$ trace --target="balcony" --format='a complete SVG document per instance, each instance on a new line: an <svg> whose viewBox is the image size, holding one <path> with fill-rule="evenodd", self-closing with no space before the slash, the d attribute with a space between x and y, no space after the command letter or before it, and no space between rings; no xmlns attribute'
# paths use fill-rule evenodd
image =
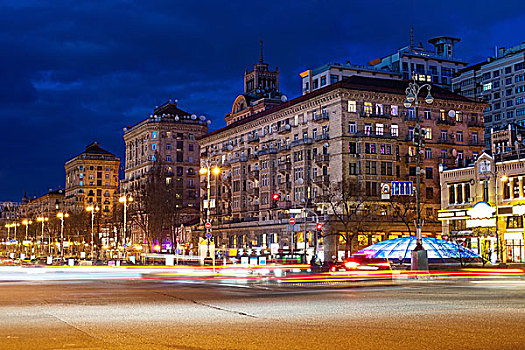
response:
<svg viewBox="0 0 525 350"><path fill-rule="evenodd" d="M227 174L223 174L222 178L222 182L225 184L227 184L231 183L231 176Z"/></svg>
<svg viewBox="0 0 525 350"><path fill-rule="evenodd" d="M291 208L292 206L292 202L290 201L285 201L287 200L278 202L278 208L280 209L287 210Z"/></svg>
<svg viewBox="0 0 525 350"><path fill-rule="evenodd" d="M270 147L270 148L263 149L258 151L258 156L262 156L268 154L276 154L277 152L277 148Z"/></svg>
<svg viewBox="0 0 525 350"><path fill-rule="evenodd" d="M290 151L290 145L286 144L282 144L284 145L279 145L278 150L279 152L283 152Z"/></svg>
<svg viewBox="0 0 525 350"><path fill-rule="evenodd" d="M281 134L285 134L290 132L291 130L291 125L287 124L283 126L282 126L278 129L278 133Z"/></svg>
<svg viewBox="0 0 525 350"><path fill-rule="evenodd" d="M414 116L406 115L404 119L407 122L416 122L416 120L420 121L421 123L422 119L423 118L419 118L419 120Z"/></svg>
<svg viewBox="0 0 525 350"><path fill-rule="evenodd" d="M314 141L319 142L317 141L329 140L329 136L328 133L323 133L318 135L317 134L314 138Z"/></svg>
<svg viewBox="0 0 525 350"><path fill-rule="evenodd" d="M325 164L329 163L330 157L330 155L328 154L320 154L315 156L315 162L318 164Z"/></svg>
<svg viewBox="0 0 525 350"><path fill-rule="evenodd" d="M259 179L259 170L253 170L249 172L249 178L252 179Z"/></svg>
<svg viewBox="0 0 525 350"><path fill-rule="evenodd" d="M328 113L322 113L319 115L314 115L313 120L313 121L321 123L320 122L328 121L329 120L329 116Z"/></svg>
<svg viewBox="0 0 525 350"><path fill-rule="evenodd" d="M441 125L450 126L454 126L456 123L455 119L447 118L443 119L439 118L438 119L436 122L436 124Z"/></svg>
<svg viewBox="0 0 525 350"><path fill-rule="evenodd" d="M253 196L259 196L259 187L250 187L252 188L248 188L247 191L248 195Z"/></svg>
<svg viewBox="0 0 525 350"><path fill-rule="evenodd" d="M257 160L258 158L258 153L254 152L254 153L249 154L248 159L251 160Z"/></svg>
<svg viewBox="0 0 525 350"><path fill-rule="evenodd" d="M296 140L291 142L290 145L292 148L297 146L304 145L309 145L313 143L313 139L311 138L304 138L302 139Z"/></svg>
<svg viewBox="0 0 525 350"><path fill-rule="evenodd" d="M314 179L314 183L317 185L321 186L325 185L327 186L330 184L329 175L320 175L322 176L318 176Z"/></svg>
<svg viewBox="0 0 525 350"><path fill-rule="evenodd" d="M224 152L228 152L232 150L233 148L234 147L230 144L226 144L228 145L223 145L221 149Z"/></svg>
<svg viewBox="0 0 525 350"><path fill-rule="evenodd" d="M282 182L278 184L278 189L280 190L291 191L292 187L292 186L291 182Z"/></svg>
<svg viewBox="0 0 525 350"><path fill-rule="evenodd" d="M366 118L370 118L387 119L391 119L392 117L391 115L382 113L378 114L379 113L367 113L363 111L363 112L360 113L360 117Z"/></svg>
<svg viewBox="0 0 525 350"><path fill-rule="evenodd" d="M371 138L388 139L397 138L398 136L397 134L393 135L389 132L385 131L378 133L371 130L361 130L349 135L350 137L363 138Z"/></svg>
<svg viewBox="0 0 525 350"><path fill-rule="evenodd" d="M469 126L467 127L484 128L484 123L482 121L476 120L469 120L467 124Z"/></svg>
<svg viewBox="0 0 525 350"><path fill-rule="evenodd" d="M482 141L484 140L478 140L480 139L475 140L471 139L472 140L469 140L468 144L471 146L485 146L484 142Z"/></svg>
<svg viewBox="0 0 525 350"><path fill-rule="evenodd" d="M247 140L248 143L255 143L259 142L260 138L259 139L259 135L255 134L256 135L248 135Z"/></svg>
<svg viewBox="0 0 525 350"><path fill-rule="evenodd" d="M289 172L290 172L292 167L291 162L286 162L278 165L278 171L282 173Z"/></svg>

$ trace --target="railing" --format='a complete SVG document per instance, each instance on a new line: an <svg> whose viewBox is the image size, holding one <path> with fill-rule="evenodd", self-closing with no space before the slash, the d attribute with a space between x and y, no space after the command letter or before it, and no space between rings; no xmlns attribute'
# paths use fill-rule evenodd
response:
<svg viewBox="0 0 525 350"><path fill-rule="evenodd" d="M482 121L476 120L471 120L467 122L468 127L475 127L484 128L484 123Z"/></svg>
<svg viewBox="0 0 525 350"><path fill-rule="evenodd" d="M258 151L258 156L266 155L267 154L273 154L277 153L277 149L272 147L272 148L263 149Z"/></svg>
<svg viewBox="0 0 525 350"><path fill-rule="evenodd" d="M247 140L248 143L255 142L259 142L259 139L260 141L259 135L248 135Z"/></svg>
<svg viewBox="0 0 525 350"><path fill-rule="evenodd" d="M483 146L485 145L483 141L484 140L478 140L480 139L475 140L471 140L473 139L469 140L468 144L472 146Z"/></svg>
<svg viewBox="0 0 525 350"><path fill-rule="evenodd" d="M278 131L279 134L282 134L287 133L291 131L291 125L287 124L285 125L280 127Z"/></svg>
<svg viewBox="0 0 525 350"><path fill-rule="evenodd" d="M279 152L283 152L288 151L291 149L290 145L286 144L282 145L279 145L278 150Z"/></svg>
<svg viewBox="0 0 525 350"><path fill-rule="evenodd" d="M315 162L318 163L328 163L330 159L330 155L328 154L320 154L315 156Z"/></svg>
<svg viewBox="0 0 525 350"><path fill-rule="evenodd" d="M324 121L328 121L329 120L329 116L328 113L321 113L320 115L316 115L313 117L313 121L320 122Z"/></svg>
<svg viewBox="0 0 525 350"><path fill-rule="evenodd" d="M320 175L322 176L318 176L314 179L314 183L319 185L326 184L330 184L329 175Z"/></svg>
<svg viewBox="0 0 525 350"><path fill-rule="evenodd" d="M447 118L444 119L438 118L436 122L436 124L447 125L452 126L456 124L456 123L455 119Z"/></svg>
<svg viewBox="0 0 525 350"><path fill-rule="evenodd" d="M290 209L292 206L292 202L290 201L280 201L282 202L278 202L278 208L281 209Z"/></svg>
<svg viewBox="0 0 525 350"><path fill-rule="evenodd" d="M278 171L281 172L286 172L291 171L291 168L292 166L290 162L286 162L278 165Z"/></svg>
<svg viewBox="0 0 525 350"><path fill-rule="evenodd" d="M249 174L250 178L259 178L259 170L251 170Z"/></svg>
<svg viewBox="0 0 525 350"><path fill-rule="evenodd" d="M372 130L368 131L362 130L349 135L350 137L367 138L378 138L385 139L396 138L399 136L397 135L392 135L391 133L387 131L383 131L383 132L378 134L378 133Z"/></svg>
<svg viewBox="0 0 525 350"><path fill-rule="evenodd" d="M386 119L390 119L393 117L389 114L387 114L381 113L383 114L371 113L367 113L363 111L360 113L360 117L369 118L375 118Z"/></svg>
<svg viewBox="0 0 525 350"><path fill-rule="evenodd" d="M295 147L301 145L308 145L313 143L313 140L310 138L301 138L303 139L296 140L291 142L290 145L291 147Z"/></svg>
<svg viewBox="0 0 525 350"><path fill-rule="evenodd" d="M314 138L315 141L329 140L329 136L328 133L321 133L323 134L316 135Z"/></svg>

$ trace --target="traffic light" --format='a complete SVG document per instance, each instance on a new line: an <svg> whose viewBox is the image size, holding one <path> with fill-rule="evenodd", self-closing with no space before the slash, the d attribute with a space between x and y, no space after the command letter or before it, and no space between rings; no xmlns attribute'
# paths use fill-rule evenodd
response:
<svg viewBox="0 0 525 350"><path fill-rule="evenodd" d="M273 203L273 207L276 208L277 206L277 204L280 199L280 195L278 193L274 193L272 196Z"/></svg>
<svg viewBox="0 0 525 350"><path fill-rule="evenodd" d="M322 229L322 224L319 223L316 225L317 231L321 231Z"/></svg>

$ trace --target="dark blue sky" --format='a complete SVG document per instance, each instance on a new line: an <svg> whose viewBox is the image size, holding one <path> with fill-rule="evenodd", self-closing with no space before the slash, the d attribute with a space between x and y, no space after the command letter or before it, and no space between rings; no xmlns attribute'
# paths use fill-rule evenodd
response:
<svg viewBox="0 0 525 350"><path fill-rule="evenodd" d="M414 27L416 44L434 36L447 35L460 37L462 41L457 46L456 55L474 64L494 53L494 46L513 46L525 40L525 2L521 1L406 1L190 1L154 1L108 0L88 1L52 0L46 1L18 0L0 1L0 150L0 200L20 200L25 190L30 195L41 195L49 189L64 186L64 162L82 151L87 144L97 141L106 149L122 157L124 150L122 128L144 119L154 108L172 98L178 99L180 108L213 119L212 130L221 127L236 95L242 92L243 69L251 67L259 58L259 40L264 38L264 59L274 67L278 64L281 74L281 90L291 98L300 95L300 71L330 62L347 62L363 64L377 57L385 56L408 44L410 25Z"/></svg>

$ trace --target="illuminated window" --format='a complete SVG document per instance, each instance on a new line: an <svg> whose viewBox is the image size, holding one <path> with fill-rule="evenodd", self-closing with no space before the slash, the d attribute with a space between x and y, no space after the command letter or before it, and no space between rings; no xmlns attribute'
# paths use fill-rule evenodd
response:
<svg viewBox="0 0 525 350"><path fill-rule="evenodd" d="M416 150L415 146L409 146L408 151L409 156L413 157L414 156L416 155Z"/></svg>
<svg viewBox="0 0 525 350"><path fill-rule="evenodd" d="M392 105L391 108L391 115L394 116L398 116L398 106L396 105Z"/></svg>
<svg viewBox="0 0 525 350"><path fill-rule="evenodd" d="M348 101L348 112L356 112L356 101Z"/></svg>
<svg viewBox="0 0 525 350"><path fill-rule="evenodd" d="M157 139L157 132L152 132L152 139Z"/></svg>
<svg viewBox="0 0 525 350"><path fill-rule="evenodd" d="M392 124L391 127L391 134L393 137L397 137L399 132L398 125L396 124Z"/></svg>
<svg viewBox="0 0 525 350"><path fill-rule="evenodd" d="M384 128L383 124L376 124L376 135L380 135L380 136L384 134Z"/></svg>
<svg viewBox="0 0 525 350"><path fill-rule="evenodd" d="M372 103L368 102L364 102L364 114L368 116L369 116L373 113L372 108Z"/></svg>
<svg viewBox="0 0 525 350"><path fill-rule="evenodd" d="M425 129L425 139L431 140L432 138L432 129L430 128L423 128L424 131Z"/></svg>

